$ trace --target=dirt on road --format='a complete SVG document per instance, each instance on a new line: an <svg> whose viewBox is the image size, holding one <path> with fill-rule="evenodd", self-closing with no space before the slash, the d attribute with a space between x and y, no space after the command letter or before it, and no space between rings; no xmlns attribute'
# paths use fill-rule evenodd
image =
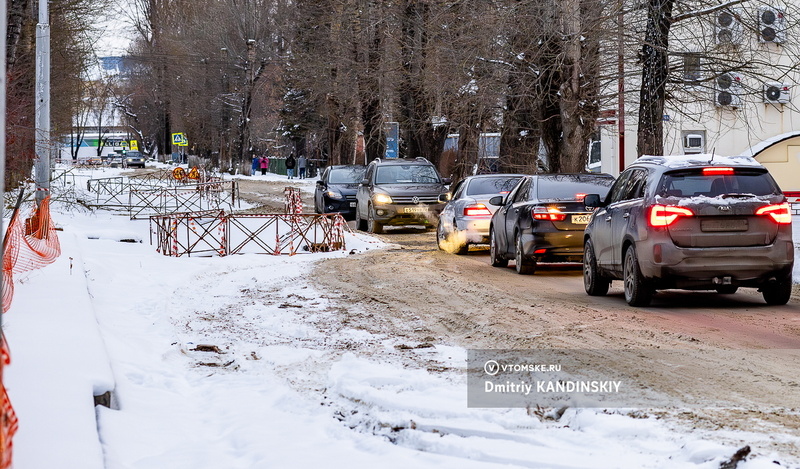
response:
<svg viewBox="0 0 800 469"><path fill-rule="evenodd" d="M564 349L580 351L587 368L614 369L635 377L638 385L674 397L676 405L689 395L698 407L680 412L680 418L690 420L692 425L709 428L752 429L757 422L800 437L800 300L796 292L788 306L768 307L758 292L745 290L731 296L708 292L671 291L658 293L650 308L633 308L624 303L620 283L615 281L607 297L589 297L583 290L581 266L542 265L533 276L518 275L513 268L491 268L486 250L473 248L467 255L459 256L437 250L434 233L415 230L398 230L379 236L397 247L321 262L315 271L313 281L322 290L344 295L347 299L340 309L341 321L353 327L404 338L410 345L427 343L459 346L469 349L504 349L525 350ZM631 351L648 350L637 358ZM663 351L666 365L661 364L659 351ZM789 446L783 449L798 452Z"/></svg>

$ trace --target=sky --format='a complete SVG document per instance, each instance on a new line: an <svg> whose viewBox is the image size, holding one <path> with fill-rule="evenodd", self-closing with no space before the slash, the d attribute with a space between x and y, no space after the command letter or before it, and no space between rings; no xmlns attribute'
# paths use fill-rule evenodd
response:
<svg viewBox="0 0 800 469"><path fill-rule="evenodd" d="M800 460L772 450L774 442L800 444L789 434L694 429L654 414L598 409L568 409L559 420L541 419L523 409L467 408L464 370L467 351L453 343L400 351L402 339L349 327L338 320L335 307L344 300L335 292L320 291L308 277L316 262L388 247L382 241L361 233L347 233L346 251L278 256L250 254L225 257L165 257L150 244L150 223L102 210L91 212L77 205L53 203L54 217L63 253L54 264L16 277L14 303L2 321L13 361L4 371L4 381L21 424L14 440L14 467L22 469L136 469L377 468L716 468L746 442L754 453L739 469L800 467ZM119 176L119 169L76 172L75 190L80 197L87 178ZM92 396L112 391L111 407L94 406ZM434 372L419 363L432 362L452 371ZM313 180L292 181L306 191L313 190ZM258 176L254 179L277 180L279 175Z"/></svg>

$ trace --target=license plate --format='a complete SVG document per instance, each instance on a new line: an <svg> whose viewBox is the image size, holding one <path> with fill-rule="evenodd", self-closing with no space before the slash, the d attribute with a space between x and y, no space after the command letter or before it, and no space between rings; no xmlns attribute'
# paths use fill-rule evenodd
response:
<svg viewBox="0 0 800 469"><path fill-rule="evenodd" d="M350 202L349 205L351 208L355 208L357 205L357 203L355 202Z"/></svg>
<svg viewBox="0 0 800 469"><path fill-rule="evenodd" d="M405 207L403 210L404 213L427 213L428 211L427 207Z"/></svg>
<svg viewBox="0 0 800 469"><path fill-rule="evenodd" d="M724 220L701 220L701 231L706 232L719 232L742 231L748 231L748 219L732 219L728 220L722 219Z"/></svg>
<svg viewBox="0 0 800 469"><path fill-rule="evenodd" d="M589 223L591 216L591 214L583 214L579 215L573 215L571 216L571 220L573 224L582 224L584 225Z"/></svg>

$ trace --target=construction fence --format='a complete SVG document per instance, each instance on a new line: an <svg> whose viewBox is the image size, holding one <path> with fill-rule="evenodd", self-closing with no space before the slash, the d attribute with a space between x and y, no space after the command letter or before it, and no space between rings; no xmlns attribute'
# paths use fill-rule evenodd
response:
<svg viewBox="0 0 800 469"><path fill-rule="evenodd" d="M11 307L14 291L14 276L29 271L41 268L55 261L61 255L61 247L50 214L50 197L43 200L38 208L34 209L30 217L26 219L21 218L18 203L5 233L2 276L3 287L2 292L2 313L6 314ZM2 368L10 363L10 351L5 337L1 335L0 354L0 469L6 469L12 466L12 439L18 428L18 420L2 381ZM22 200L21 193L18 201Z"/></svg>
<svg viewBox="0 0 800 469"><path fill-rule="evenodd" d="M235 207L239 199L238 181L210 180L206 182L189 182L181 184L159 185L169 180L161 181L149 178L113 177L109 178L93 179L87 181L87 190L94 195L93 200L84 201L89 207L125 211L131 219L145 219L154 215L164 215L169 213L213 210Z"/></svg>
<svg viewBox="0 0 800 469"><path fill-rule="evenodd" d="M345 249L344 232L347 226L340 214L231 214L220 210L151 216L151 244L155 244L159 253L175 257L196 255L207 256L223 256L248 253L278 255L285 254L292 255L303 252L325 252Z"/></svg>

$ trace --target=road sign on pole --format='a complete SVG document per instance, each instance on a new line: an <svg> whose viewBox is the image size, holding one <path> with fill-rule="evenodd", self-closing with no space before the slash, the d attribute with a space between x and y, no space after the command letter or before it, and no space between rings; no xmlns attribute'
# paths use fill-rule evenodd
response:
<svg viewBox="0 0 800 469"><path fill-rule="evenodd" d="M386 147L385 158L399 158L399 122L388 122L385 124L386 138Z"/></svg>
<svg viewBox="0 0 800 469"><path fill-rule="evenodd" d="M174 145L183 146L188 146L188 138L187 138L185 133L172 133L172 142Z"/></svg>

